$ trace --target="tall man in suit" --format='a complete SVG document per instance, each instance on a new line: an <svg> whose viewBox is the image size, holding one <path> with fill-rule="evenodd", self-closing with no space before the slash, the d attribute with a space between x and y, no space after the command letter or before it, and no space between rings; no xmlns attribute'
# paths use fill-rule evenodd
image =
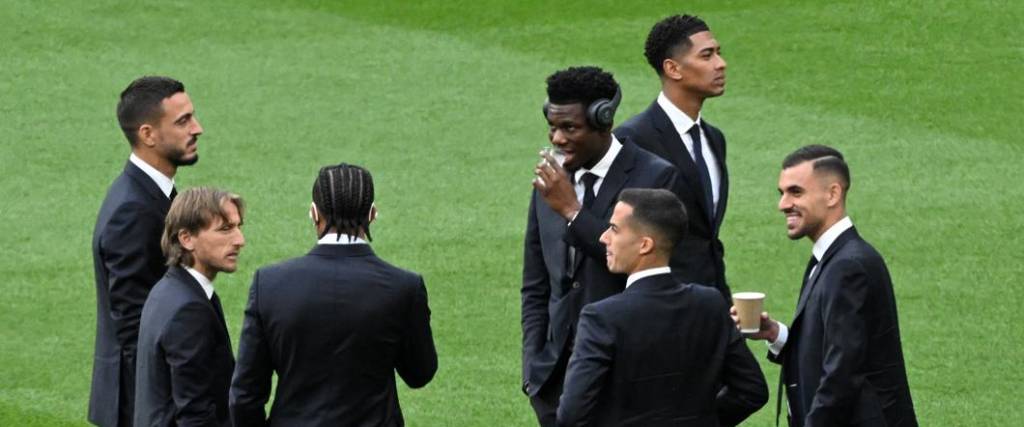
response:
<svg viewBox="0 0 1024 427"><path fill-rule="evenodd" d="M662 189L629 189L621 191L608 228L600 238L607 248L607 265L611 272L629 274L624 292L585 306L581 312L574 349L570 360L558 411L559 426L677 425L713 427L738 424L768 402L768 391L763 374L729 316L719 293L712 288L679 283L671 274L669 262L674 247L686 234L687 214L682 204L672 192Z"/></svg>
<svg viewBox="0 0 1024 427"><path fill-rule="evenodd" d="M395 371L410 388L421 388L431 381L437 369L437 357L430 327L430 312L423 278L418 274L394 266L377 257L370 245L370 225L376 217L373 178L366 169L345 163L321 168L313 186L310 213L319 241L307 255L260 269L254 274L240 340L238 364L231 384L230 405L235 426L404 426L395 383ZM275 372L279 379L268 419L263 409L271 393L271 377Z"/></svg>
<svg viewBox="0 0 1024 427"><path fill-rule="evenodd" d="M239 254L245 242L241 228L244 215L244 203L239 196L220 190L199 187L186 190L173 202L167 217L161 244L170 269L151 291L142 311L138 344L134 426L225 426L230 424L227 405L228 390L235 363L221 302L212 285L219 272L235 272Z"/></svg>
<svg viewBox="0 0 1024 427"><path fill-rule="evenodd" d="M806 237L813 242L812 256L805 272L796 312L790 328L762 313L761 331L749 337L769 341L769 360L782 364L780 389L785 385L790 426L916 426L917 422L909 390L901 344L896 305L889 273L881 255L859 235L846 213L845 204L850 185L849 169L841 153L829 146L811 145L796 150L784 160L779 180L779 210L785 214L788 237L794 240Z"/></svg>
<svg viewBox="0 0 1024 427"><path fill-rule="evenodd" d="M620 191L625 188L670 188L676 180L676 170L667 162L633 145L622 145L611 132L614 111L622 94L612 75L594 67L575 67L553 73L547 80L547 96L544 111L549 127L549 139L553 147L565 155L561 163L547 153L536 168L525 239L522 296L523 364L523 390L528 396L542 426L554 425L565 369L571 350L577 318L582 306L622 291L626 276L609 272L604 261L605 247L599 241L600 234L607 228L613 205Z"/></svg>
<svg viewBox="0 0 1024 427"><path fill-rule="evenodd" d="M727 207L729 183L726 165L726 141L721 131L707 122L700 112L706 99L724 94L726 61L720 55L721 49L708 27L701 19L686 14L667 17L653 26L646 40L645 53L647 60L661 78L662 90L654 103L615 130L615 134L625 142L632 142L669 161L679 170L679 178L675 191L690 214L687 237L678 245L671 262L673 273L681 282L703 284L717 288L728 302L732 300L725 276L724 249L718 235Z"/></svg>
<svg viewBox="0 0 1024 427"><path fill-rule="evenodd" d="M132 82L121 94L117 114L121 129L129 141L132 152L122 174L111 185L100 209L95 227L92 245L97 293L97 323L88 420L102 427L132 426L136 345L141 312L149 291L167 270L159 243L165 217L175 195L174 178L178 167L198 162L197 141L203 130L196 118L194 108L182 83L167 77L142 77Z"/></svg>

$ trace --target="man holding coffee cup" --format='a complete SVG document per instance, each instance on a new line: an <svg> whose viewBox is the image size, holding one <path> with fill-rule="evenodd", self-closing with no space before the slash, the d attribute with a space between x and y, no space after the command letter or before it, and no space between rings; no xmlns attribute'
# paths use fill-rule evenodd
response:
<svg viewBox="0 0 1024 427"><path fill-rule="evenodd" d="M625 189L620 193L607 229L599 239L606 247L607 266L611 272L628 274L625 290L621 293L587 305L582 309L575 342L558 408L558 425L563 426L675 425L702 426L737 425L768 401L768 390L760 368L727 314L721 294L713 288L679 282L671 273L669 261L674 248L686 234L687 214L682 202L670 191L662 189Z"/></svg>
<svg viewBox="0 0 1024 427"><path fill-rule="evenodd" d="M806 236L813 242L812 256L806 269L795 315L789 328L762 312L760 320L760 331L747 336L752 339L766 340L769 345L769 360L782 364L780 389L785 385L790 426L837 426L858 425L916 426L917 422L906 376L893 289L884 259L874 248L860 237L845 211L846 195L850 186L849 168L840 152L827 146L809 145L797 150L784 159L779 181L779 210L785 214L789 239L796 240ZM737 324L742 322L735 305L731 311Z"/></svg>

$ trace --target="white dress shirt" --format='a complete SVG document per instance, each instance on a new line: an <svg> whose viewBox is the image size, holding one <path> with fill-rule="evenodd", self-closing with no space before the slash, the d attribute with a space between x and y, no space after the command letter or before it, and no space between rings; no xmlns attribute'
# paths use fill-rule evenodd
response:
<svg viewBox="0 0 1024 427"><path fill-rule="evenodd" d="M350 240L350 235L343 233L327 233L324 237L318 240L318 244L335 245L365 244L367 244L367 242L359 237Z"/></svg>
<svg viewBox="0 0 1024 427"><path fill-rule="evenodd" d="M128 160L138 167L156 183L165 196L169 198L173 188L174 188L174 182L173 178L168 177L132 153Z"/></svg>
<svg viewBox="0 0 1024 427"><path fill-rule="evenodd" d="M583 175L589 172L597 176L593 186L593 191L596 198L604 178L608 173L611 166L618 154L622 148L621 142L612 134L612 140L604 156L590 169L580 168L574 174L575 190L578 202L582 204L585 186L582 179Z"/></svg>
<svg viewBox="0 0 1024 427"><path fill-rule="evenodd" d="M194 269L190 267L184 267L187 272L195 278L200 285L206 295L208 299L211 299L214 292L214 288L211 280L201 273Z"/></svg>
<svg viewBox="0 0 1024 427"><path fill-rule="evenodd" d="M665 274L669 274L671 271L670 267L667 266L663 267L659 267L647 269L632 273L627 278L625 288L627 288L637 281L641 279L656 275Z"/></svg>
<svg viewBox="0 0 1024 427"><path fill-rule="evenodd" d="M817 262L809 273L808 277L813 276L817 269L822 258L829 248L840 235L847 230L853 227L852 221L846 216L826 230L813 245L812 249L812 253ZM778 355L783 348L788 338L788 327L779 321L779 333L775 342L768 343L769 349L773 354Z"/></svg>
<svg viewBox="0 0 1024 427"><path fill-rule="evenodd" d="M677 107L661 92L657 99L659 106L664 110L683 142L691 159L695 161L693 143L688 132L696 124L701 123L701 117L699 113L697 119L692 119ZM717 212L720 191L721 173L715 154L711 149L702 127L700 127L700 142L703 158L709 175L714 207L714 212Z"/></svg>

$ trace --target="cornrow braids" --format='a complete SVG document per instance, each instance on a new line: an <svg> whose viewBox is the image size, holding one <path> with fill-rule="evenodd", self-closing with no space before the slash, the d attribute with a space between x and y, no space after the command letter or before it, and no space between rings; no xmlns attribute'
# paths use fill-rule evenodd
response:
<svg viewBox="0 0 1024 427"><path fill-rule="evenodd" d="M325 227L319 237L323 238L331 230L349 235L351 240L364 233L368 241L372 241L369 227L370 223L369 217L374 201L374 190L372 176L368 170L359 166L343 163L333 166L326 166L320 169L318 176L313 186L313 201L325 221Z"/></svg>

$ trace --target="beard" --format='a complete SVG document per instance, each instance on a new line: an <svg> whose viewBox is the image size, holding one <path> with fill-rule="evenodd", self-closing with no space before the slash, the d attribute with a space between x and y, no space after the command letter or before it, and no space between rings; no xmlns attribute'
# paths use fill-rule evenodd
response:
<svg viewBox="0 0 1024 427"><path fill-rule="evenodd" d="M191 157L187 156L185 149L172 148L167 154L167 158L175 167L184 166L191 166L198 162L199 158L198 152ZM196 142L196 140L192 140L186 147L193 146Z"/></svg>

